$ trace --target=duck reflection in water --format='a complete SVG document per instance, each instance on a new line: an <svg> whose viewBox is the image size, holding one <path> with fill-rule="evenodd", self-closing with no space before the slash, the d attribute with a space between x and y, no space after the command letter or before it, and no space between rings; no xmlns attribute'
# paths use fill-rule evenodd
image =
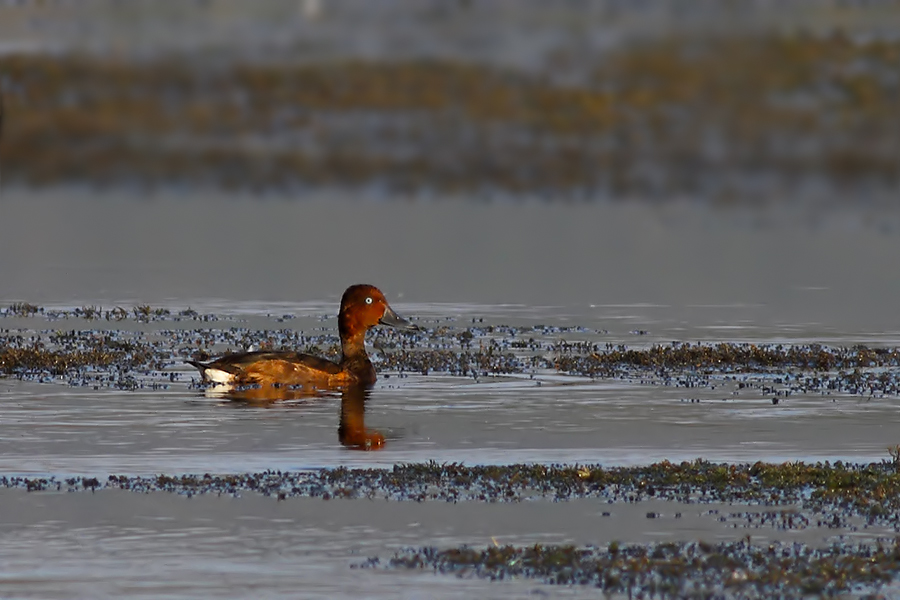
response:
<svg viewBox="0 0 900 600"><path fill-rule="evenodd" d="M207 388L205 395L229 400L229 405L237 407L292 408L301 408L333 397L335 391L340 393L341 403L338 436L339 442L347 448L357 450L379 450L385 446L385 437L382 432L365 428L365 407L371 395L371 385L351 384L337 390L325 391L319 389L309 388L266 386L256 386L240 388L217 386Z"/></svg>
<svg viewBox="0 0 900 600"><path fill-rule="evenodd" d="M339 440L342 445L348 448L360 450L377 450L383 448L385 444L385 436L380 432L365 428L365 408L372 389L359 385L353 385L341 391L341 410L340 421L338 430Z"/></svg>

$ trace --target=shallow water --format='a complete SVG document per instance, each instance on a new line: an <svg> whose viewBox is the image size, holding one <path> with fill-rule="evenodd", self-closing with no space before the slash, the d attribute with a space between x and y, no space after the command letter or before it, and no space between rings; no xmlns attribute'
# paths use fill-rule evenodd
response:
<svg viewBox="0 0 900 600"><path fill-rule="evenodd" d="M211 398L178 382L165 391L83 391L56 384L4 381L0 385L5 417L0 425L0 472L35 476L179 473L237 473L266 470L291 470L339 466L388 467L399 462L461 462L466 464L559 463L645 464L662 460L678 461L698 458L728 462L846 460L866 462L887 459L887 447L896 443L895 400L839 396L794 396L774 407L770 398L751 393L746 397L705 389L687 389L560 377L540 385L526 376L475 382L461 377L411 375L407 378L383 380L374 390L366 409L366 425L387 435L386 448L370 454L342 448L337 435L341 399L335 397L317 398L268 407L248 406Z"/></svg>
<svg viewBox="0 0 900 600"><path fill-rule="evenodd" d="M290 329L334 334L337 301L346 284L367 280L383 288L396 311L427 326L516 325L581 328L540 336L636 346L682 341L893 345L900 343L900 320L894 309L900 283L892 274L900 251L899 215L862 209L811 214L795 206L754 213L697 206L490 204L372 202L322 196L298 201L163 197L128 203L112 195L90 198L75 193L6 193L0 223L0 255L17 258L0 263L0 307L19 300L56 308L150 305L221 315L217 322L118 322L3 317L0 328L25 330L120 329L155 335L172 328ZM546 371L491 377L383 373L366 407L366 425L388 436L384 451L350 451L338 443L339 397L323 397L268 407L235 405L190 388L191 368L173 365L180 377L162 389L127 391L0 379L0 474L67 475L222 473L345 466L384 467L403 462L644 464L660 460L766 461L883 460L896 439L896 399L829 393L796 394L774 405L771 396L721 380L708 387L675 387L649 381L591 379ZM647 520L647 503L604 522L598 503L538 503L512 506L456 505L256 498L184 498L158 493L35 494L0 491L2 584L11 595L121 597L293 596L301 585L310 595L386 597L529 596L542 585L529 582L494 583L421 574L351 570L348 565L408 545L488 544L494 535L503 543L641 541L664 539L737 538L711 519ZM809 533L817 544L845 532ZM551 593L585 597L591 591L564 588Z"/></svg>
<svg viewBox="0 0 900 600"><path fill-rule="evenodd" d="M351 569L373 555L387 556L400 547L428 544L436 546L551 543L606 544L613 540L647 541L691 538L700 530L708 542L724 541L750 534L759 542L780 540L808 542L817 545L838 540L839 532L827 536L816 530L781 532L769 527L732 529L744 519L730 516L749 507L710 505L684 505L656 501L611 507L595 500L576 500L563 503L529 502L514 504L442 503L301 499L279 502L272 498L199 496L189 499L166 493L139 494L106 490L92 494L29 493L19 490L1 490L0 495L8 520L0 529L0 560L4 566L0 579L5 595L25 594L43 597L254 597L335 597L400 598L529 597L546 594L568 598L597 597L591 588L550 587L527 581L494 582L434 574L427 570L417 574Z"/></svg>

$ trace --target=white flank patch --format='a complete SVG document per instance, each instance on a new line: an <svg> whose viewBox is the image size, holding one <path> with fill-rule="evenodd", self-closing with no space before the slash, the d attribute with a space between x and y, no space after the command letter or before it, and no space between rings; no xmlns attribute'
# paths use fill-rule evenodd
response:
<svg viewBox="0 0 900 600"><path fill-rule="evenodd" d="M230 383L234 380L234 375L230 373L218 369L210 368L205 369L203 374L208 381L216 383Z"/></svg>

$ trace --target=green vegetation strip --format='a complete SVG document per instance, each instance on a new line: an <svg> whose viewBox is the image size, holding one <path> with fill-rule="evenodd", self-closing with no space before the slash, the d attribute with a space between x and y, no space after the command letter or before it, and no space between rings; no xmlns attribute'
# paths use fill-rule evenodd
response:
<svg viewBox="0 0 900 600"><path fill-rule="evenodd" d="M729 399L741 394L780 399L799 394L859 395L869 397L900 396L900 348L811 344L687 343L676 342L635 347L598 343L607 333L576 327L564 328L540 325L521 327L499 325L456 327L445 325L430 327L422 321L423 330L411 334L377 328L367 337L377 352L378 370L383 373L440 373L468 377L562 373L580 377L621 379L642 383L689 388L718 389ZM19 302L0 311L0 321L21 329L0 329L0 375L40 381L65 380L69 385L137 389L170 384L195 374L183 364L186 359L202 360L231 351L255 348L292 350L337 359L340 347L336 331L324 332L320 326L312 335L286 325L294 315L268 315L274 329L242 329L239 318L145 306L104 308L88 306L68 310L50 309ZM110 329L80 329L82 322L94 327L105 322L114 323ZM59 329L33 330L35 321L46 322Z"/></svg>
<svg viewBox="0 0 900 600"><path fill-rule="evenodd" d="M833 348L817 344L795 345L771 344L738 344L734 343L700 344L674 343L670 345L655 345L648 349L635 349L622 346L609 346L604 350L596 349L585 354L568 353L561 356L557 362L559 370L590 374L611 374L617 367L630 366L654 369L692 368L724 370L738 368L754 367L759 369L785 367L798 367L811 370L851 369L882 366L900 366L900 348L870 348L862 345Z"/></svg>
<svg viewBox="0 0 900 600"><path fill-rule="evenodd" d="M635 502L652 498L691 503L731 502L769 506L792 505L826 515L837 526L849 517L861 517L871 524L885 525L900 529L900 456L894 447L891 461L866 464L827 463L721 464L700 460L675 464L667 461L646 466L605 468L601 466L549 466L530 464L491 466L427 463L397 465L390 469L352 469L342 468L297 472L268 472L228 475L161 475L149 477L112 475L106 479L77 477L72 479L1 477L0 485L31 490L125 489L139 492L162 491L191 495L204 493L233 494L256 492L277 497L370 498L422 501L451 501L514 502L541 497L560 501L577 498L597 498L612 502Z"/></svg>
<svg viewBox="0 0 900 600"><path fill-rule="evenodd" d="M441 548L430 547L402 550L384 562L376 556L354 567L413 570L497 580L524 578L552 584L595 586L608 595L641 598L791 598L859 596L869 598L891 597L900 569L900 544L883 536L885 529L900 531L900 447L894 447L889 461L866 464L827 463L719 464L699 460L677 464L666 462L638 467L512 465L467 467L462 465L429 463L397 465L390 469L328 469L300 472L268 472L227 475L177 475L50 478L0 477L0 486L37 491L93 492L106 489L175 493L183 495L208 494L236 496L253 492L288 502L292 497L381 499L423 502L515 502L539 499L562 501L577 498L595 498L603 505L638 502L652 498L693 504L730 503L737 511L759 506L759 513L741 512L730 515L740 520L761 518L772 527L794 529L810 526L854 532L847 523L852 517L882 529L866 543L837 542L820 548L801 543L754 543L746 536L739 541L712 544L699 541L634 544L610 543L606 548L544 545Z"/></svg>
<svg viewBox="0 0 900 600"><path fill-rule="evenodd" d="M536 579L549 584L595 586L605 594L631 598L781 598L840 597L849 592L874 597L900 574L900 544L893 542L874 544L836 544L826 548L812 548L800 543L755 545L745 541L711 544L701 542L630 545L610 544L607 548L539 545L525 547L499 546L481 550L465 547L442 550L430 547L399 552L386 563L388 568L423 570L496 580L519 578ZM373 558L358 567L375 568L382 566L379 559Z"/></svg>

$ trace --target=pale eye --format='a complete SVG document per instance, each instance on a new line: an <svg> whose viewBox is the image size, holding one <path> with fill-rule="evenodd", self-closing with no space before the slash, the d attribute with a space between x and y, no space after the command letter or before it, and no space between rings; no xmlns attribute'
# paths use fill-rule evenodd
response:
<svg viewBox="0 0 900 600"><path fill-rule="evenodd" d="M366 304L372 304L373 300L371 297L367 297L366 300Z"/></svg>

